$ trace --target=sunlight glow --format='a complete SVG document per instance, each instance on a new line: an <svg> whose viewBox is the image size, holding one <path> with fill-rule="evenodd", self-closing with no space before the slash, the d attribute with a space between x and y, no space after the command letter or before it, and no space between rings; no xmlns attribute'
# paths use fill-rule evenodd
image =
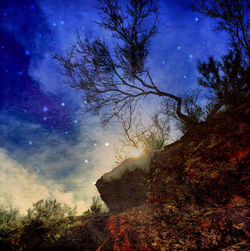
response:
<svg viewBox="0 0 250 251"><path fill-rule="evenodd" d="M139 148L131 147L128 149L126 149L129 157L133 158L137 158L141 156L143 153L143 148Z"/></svg>

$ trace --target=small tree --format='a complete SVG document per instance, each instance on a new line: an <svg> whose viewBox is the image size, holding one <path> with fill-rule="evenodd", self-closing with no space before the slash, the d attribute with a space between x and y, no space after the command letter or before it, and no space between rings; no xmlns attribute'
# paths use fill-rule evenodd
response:
<svg viewBox="0 0 250 251"><path fill-rule="evenodd" d="M209 58L208 62L198 62L198 69L201 75L202 76L198 79L198 83L203 86L212 90L214 95L213 100L217 105L216 109L214 109L213 114L223 105L230 106L237 106L241 104L248 99L249 95L250 66L246 63L242 57L242 53L238 48L234 48L234 50L230 50L227 54L223 56L221 62L217 61L212 57Z"/></svg>
<svg viewBox="0 0 250 251"><path fill-rule="evenodd" d="M216 30L223 30L229 33L231 37L231 47L227 54L223 56L221 61L216 61L213 56L209 58L208 62L198 62L198 69L201 75L198 81L200 85L212 90L213 94L214 109L210 114L212 117L223 105L230 106L236 106L244 102L249 96L249 83L250 75L249 58L250 54L249 41L249 30L250 26L249 17L249 9L250 9L248 1L244 0L201 0L198 5L192 7L199 12L206 16L217 19L218 23Z"/></svg>
<svg viewBox="0 0 250 251"><path fill-rule="evenodd" d="M131 151L139 154L152 153L161 150L169 139L169 132L170 130L169 121L160 117L158 113L156 113L152 116L151 120L147 126L143 122L140 114L136 110L136 106L129 106L129 109L117 117L122 129L121 147L116 148L116 158L118 163L127 158L131 157Z"/></svg>

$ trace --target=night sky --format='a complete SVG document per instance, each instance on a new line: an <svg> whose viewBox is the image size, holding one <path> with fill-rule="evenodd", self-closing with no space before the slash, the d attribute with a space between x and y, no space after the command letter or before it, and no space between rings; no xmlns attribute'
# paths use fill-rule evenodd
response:
<svg viewBox="0 0 250 251"><path fill-rule="evenodd" d="M18 207L23 212L35 202L40 199L55 198L70 205L77 204L80 213L89 207L92 196L97 193L94 182L106 172L111 170L114 165L113 149L118 143L119 136L112 124L105 132L101 127L97 116L83 115L83 108L82 93L66 85L57 63L53 58L54 53L62 54L75 41L77 29L81 35L87 34L92 38L96 34L101 35L109 41L112 36L101 29L93 22L99 19L98 12L94 7L97 2L82 0L0 0L0 204ZM161 88L179 96L190 90L197 88L197 59L206 60L208 56L212 55L218 58L225 53L227 42L227 33L214 33L215 22L192 11L189 7L191 1L177 0L161 0L159 3L160 15L159 32L153 40L149 62L152 74L155 80ZM158 100L150 98L143 106L143 112L149 114L156 109ZM203 93L204 99L207 94Z"/></svg>

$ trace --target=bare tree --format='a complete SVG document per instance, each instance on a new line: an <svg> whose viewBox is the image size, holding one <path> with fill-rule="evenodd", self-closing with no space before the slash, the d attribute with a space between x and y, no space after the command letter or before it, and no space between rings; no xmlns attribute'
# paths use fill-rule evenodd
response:
<svg viewBox="0 0 250 251"><path fill-rule="evenodd" d="M119 162L126 158L130 157L130 152L128 151L132 148L137 150L141 153L152 153L156 151L162 150L165 145L170 138L169 134L170 130L169 120L164 119L159 116L159 113L155 113L151 118L147 125L141 121L143 120L138 112L136 112L136 105L130 105L127 111L124 112L117 117L118 121L121 126L122 134L121 143L119 147L115 149L115 155L118 163Z"/></svg>
<svg viewBox="0 0 250 251"><path fill-rule="evenodd" d="M85 92L85 112L91 112L98 113L102 110L103 118L103 124L105 125L113 118L118 116L133 103L149 95L154 95L159 97L170 98L176 102L176 111L177 116L188 123L193 120L181 112L182 98L161 90L158 84L154 81L146 64L146 60L149 54L151 40L157 32L158 12L157 6L155 0L127 0L127 5L122 7L117 0L98 0L98 8L101 13L101 21L97 23L101 27L111 32L115 43L109 45L107 41L99 38L91 39L87 37L83 39L78 35L77 40L71 49L65 56L57 55L55 57L60 63L63 69L63 73L68 77L68 84L74 88L84 90Z"/></svg>

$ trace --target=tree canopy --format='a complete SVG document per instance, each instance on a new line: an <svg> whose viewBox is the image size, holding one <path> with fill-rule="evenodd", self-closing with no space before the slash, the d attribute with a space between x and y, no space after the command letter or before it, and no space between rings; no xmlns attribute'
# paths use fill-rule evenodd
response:
<svg viewBox="0 0 250 251"><path fill-rule="evenodd" d="M112 34L112 41L98 37L91 38L87 37L83 38L78 34L75 44L63 55L54 56L62 66L63 74L66 75L68 84L74 88L84 90L85 112L101 113L103 117L103 124L106 125L112 118L117 117L129 110L131 106L141 99L149 95L163 97L174 104L170 107L177 118L188 126L198 122L200 115L195 115L194 112L202 113L200 109L194 102L195 98L184 97L185 102L183 110L183 98L160 89L160 83L154 82L147 61L150 51L150 44L157 31L159 14L156 0L129 0L125 1L111 0L97 0L100 13L100 21L96 24ZM241 0L235 1L222 0L218 1L210 0L201 0L198 5L192 7L197 11L208 17L216 18L218 22L218 29L228 31L232 37L231 50L223 57L221 62L217 62L214 58L210 57L208 62L199 62L198 67L201 76L198 81L201 86L212 89L214 96L212 106L210 103L210 116L214 115L224 104L240 103L243 98L249 97L249 35L249 21L247 17L249 10L248 1Z"/></svg>

